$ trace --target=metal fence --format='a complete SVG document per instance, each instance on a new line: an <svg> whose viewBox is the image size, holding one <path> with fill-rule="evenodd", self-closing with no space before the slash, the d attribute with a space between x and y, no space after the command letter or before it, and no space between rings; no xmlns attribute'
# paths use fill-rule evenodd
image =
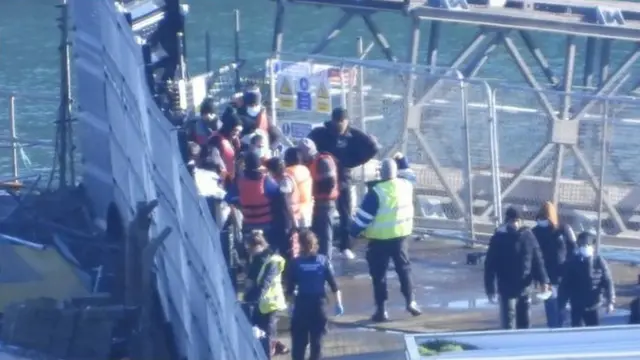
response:
<svg viewBox="0 0 640 360"><path fill-rule="evenodd" d="M576 231L595 231L610 244L634 246L640 237L636 195L640 179L635 173L638 151L632 144L640 129L638 99L633 98L540 90L478 80L463 79L452 69L436 69L385 62L307 55L280 54L279 58L268 61L267 72L273 120L291 140L303 137L314 127L329 119L326 105L347 107L353 124L378 139L382 149L380 158L401 150L407 155L418 177L416 192L416 223L418 231L471 241L484 240L501 220L503 209L509 206L519 207L530 221L534 219L540 205L547 200L558 203L563 220L573 225ZM378 158L363 167L360 180L368 180L375 176ZM558 151L562 152L559 171L555 170ZM329 91L328 99L323 97L325 86Z"/></svg>
<svg viewBox="0 0 640 360"><path fill-rule="evenodd" d="M198 195L192 179L183 165L177 142L176 131L155 104L146 87L141 50L125 19L110 0L70 1L74 29L74 71L77 89L79 143L83 157L83 184L92 202L98 218L105 221L110 204L116 204L126 222L130 221L138 202L158 199L159 204L153 215L152 235L157 236L162 229L169 227L173 230L156 257L155 262L158 289L166 318L172 325L180 355L189 359L249 360L265 358L264 352L255 339L245 315L238 303L230 283L221 249L219 229L212 219L206 204Z"/></svg>
<svg viewBox="0 0 640 360"><path fill-rule="evenodd" d="M42 139L52 138L51 126L55 121L58 101L55 96L39 94L17 94L0 90L0 145L0 173L3 174L0 181L12 181L16 179L28 178L45 173L51 165L51 159L54 152L54 141L31 139L39 134ZM29 127L30 139L24 138L25 127ZM42 122L48 118L50 122Z"/></svg>

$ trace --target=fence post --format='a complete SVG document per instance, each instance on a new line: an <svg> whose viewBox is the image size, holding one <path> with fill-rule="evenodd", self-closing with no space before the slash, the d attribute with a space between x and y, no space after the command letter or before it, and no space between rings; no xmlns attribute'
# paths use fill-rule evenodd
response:
<svg viewBox="0 0 640 360"><path fill-rule="evenodd" d="M469 228L469 236L470 240L466 244L471 247L475 241L475 236L473 210L473 188L471 150L470 128L469 124L468 107L468 85L464 78L460 77L459 79L461 92L461 101L465 143L465 173L467 185L466 191L467 193L466 215L467 221L467 225Z"/></svg>
<svg viewBox="0 0 640 360"><path fill-rule="evenodd" d="M487 82L484 82L486 92L487 92L488 99L490 138L491 167L492 179L493 182L494 222L497 228L502 222L501 189L501 178L499 158L498 124L496 105L496 90L492 89Z"/></svg>
<svg viewBox="0 0 640 360"><path fill-rule="evenodd" d="M365 106L364 83L364 66L359 66L357 70L358 80L358 85L357 83L359 98L358 96L359 108L359 114L361 130L366 133L366 113ZM366 180L365 176L366 176L365 166L363 165L361 169L361 176L363 182L359 188L358 195L358 199L363 199L366 192ZM357 47L358 57L361 58L365 55L365 51L362 37L357 37Z"/></svg>
<svg viewBox="0 0 640 360"><path fill-rule="evenodd" d="M602 126L601 149L601 167L599 177L599 190L597 196L598 206L596 246L596 253L599 253L601 248L602 227L603 213L603 205L605 194L605 178L607 158L608 144L609 139L608 132L608 124L609 120L608 116L609 106L609 98L607 97L604 102L602 117L603 127Z"/></svg>
<svg viewBox="0 0 640 360"><path fill-rule="evenodd" d="M240 16L240 12L237 8L234 11L234 60L237 65L235 69L235 91L240 93L241 89L241 84L240 67L239 65L241 61L240 56L240 33L241 29Z"/></svg>
<svg viewBox="0 0 640 360"><path fill-rule="evenodd" d="M15 109L15 96L11 95L9 99L9 111L10 129L10 133L12 153L12 170L13 180L17 181L19 175L18 156L18 150L16 130Z"/></svg>

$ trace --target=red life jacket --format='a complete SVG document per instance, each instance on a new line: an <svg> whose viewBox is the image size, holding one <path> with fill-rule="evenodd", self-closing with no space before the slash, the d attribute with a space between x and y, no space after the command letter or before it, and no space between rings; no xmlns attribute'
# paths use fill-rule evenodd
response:
<svg viewBox="0 0 640 360"><path fill-rule="evenodd" d="M334 185L332 189L328 192L320 192L315 185L313 188L313 195L314 199L319 200L336 200L339 195L339 188L337 174L337 169L336 162L334 158L331 154L325 153L321 153L310 163L309 168L310 172L313 179L314 185L321 181L322 181L317 169L318 161L322 159L329 159L333 167L334 179Z"/></svg>
<svg viewBox="0 0 640 360"><path fill-rule="evenodd" d="M234 143L226 137L216 132L211 138L219 137L218 150L219 151L226 169L227 174L231 179L235 177L235 163L236 159L235 155L236 153Z"/></svg>
<svg viewBox="0 0 640 360"><path fill-rule="evenodd" d="M270 201L265 193L265 175L261 175L259 179L255 180L249 179L245 177L239 177L238 181L239 201L242 213L244 218L243 221L247 224L269 224L272 220L272 216L270 206Z"/></svg>

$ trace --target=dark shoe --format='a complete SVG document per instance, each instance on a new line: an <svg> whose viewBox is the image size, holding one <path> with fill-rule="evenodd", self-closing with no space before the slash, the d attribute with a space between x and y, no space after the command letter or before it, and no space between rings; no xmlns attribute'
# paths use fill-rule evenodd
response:
<svg viewBox="0 0 640 360"><path fill-rule="evenodd" d="M415 301L413 301L408 304L407 305L406 310L413 316L420 316L422 313L420 309Z"/></svg>
<svg viewBox="0 0 640 360"><path fill-rule="evenodd" d="M290 353L290 349L285 346L285 345L278 341L275 343L274 350L274 355L285 355Z"/></svg>
<svg viewBox="0 0 640 360"><path fill-rule="evenodd" d="M371 321L376 322L384 322L389 320L388 313L383 309L377 309L376 311L371 318Z"/></svg>

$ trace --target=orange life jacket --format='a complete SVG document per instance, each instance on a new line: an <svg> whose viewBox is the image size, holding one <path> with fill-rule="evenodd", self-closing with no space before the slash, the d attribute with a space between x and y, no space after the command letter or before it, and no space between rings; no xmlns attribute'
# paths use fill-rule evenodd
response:
<svg viewBox="0 0 640 360"><path fill-rule="evenodd" d="M266 133L268 133L269 123L266 111L267 110L263 108L257 116L256 121L256 129L260 129L264 131Z"/></svg>
<svg viewBox="0 0 640 360"><path fill-rule="evenodd" d="M235 177L235 166L236 160L235 153L236 155L235 147L232 141L221 134L217 133L212 136L212 138L217 137L220 139L218 149L219 151L226 169L227 176L232 179Z"/></svg>
<svg viewBox="0 0 640 360"><path fill-rule="evenodd" d="M265 193L265 175L262 175L258 180L254 180L244 177L240 177L238 180L239 202L244 219L243 222L247 224L269 224L272 220L272 216L270 206L270 201Z"/></svg>
<svg viewBox="0 0 640 360"><path fill-rule="evenodd" d="M290 175L294 180L297 186L298 191L300 195L300 207L303 208L307 207L311 207L313 203L313 180L311 174L309 170L306 166L302 165L294 165L286 168L286 173Z"/></svg>
<svg viewBox="0 0 640 360"><path fill-rule="evenodd" d="M299 221L301 213L300 211L301 201L300 202L301 195L295 179L292 175L288 174L284 175L289 178L292 181L293 185L293 189L291 195L291 205L293 213L295 219Z"/></svg>
<svg viewBox="0 0 640 360"><path fill-rule="evenodd" d="M334 185L332 189L328 192L320 192L315 185L313 188L313 197L317 200L336 200L339 195L339 189L337 173L337 165L335 159L331 154L325 153L320 153L314 159L309 166L309 168L314 184L316 184L322 180L318 172L317 167L318 162L322 159L329 159L334 169Z"/></svg>

